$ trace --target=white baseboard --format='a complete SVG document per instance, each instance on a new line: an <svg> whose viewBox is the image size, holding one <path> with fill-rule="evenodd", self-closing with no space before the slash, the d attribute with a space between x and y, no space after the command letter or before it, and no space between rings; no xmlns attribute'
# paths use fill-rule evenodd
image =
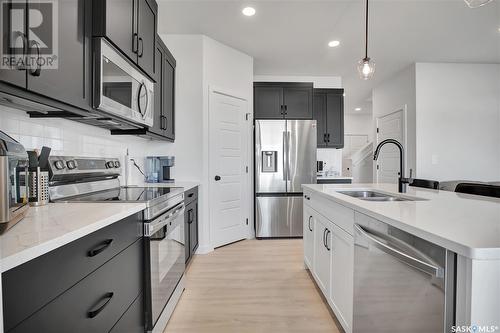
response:
<svg viewBox="0 0 500 333"><path fill-rule="evenodd" d="M214 251L214 248L210 246L199 246L195 253L196 254L207 254Z"/></svg>

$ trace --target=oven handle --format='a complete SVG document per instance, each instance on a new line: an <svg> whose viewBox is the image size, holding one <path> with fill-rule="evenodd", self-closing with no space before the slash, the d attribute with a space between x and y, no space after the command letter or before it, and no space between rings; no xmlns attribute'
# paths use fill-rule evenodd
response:
<svg viewBox="0 0 500 333"><path fill-rule="evenodd" d="M178 215L184 214L185 210L185 205L182 203L176 207L173 211L170 211L161 216L150 223L146 223L144 226L144 237L150 237L160 230L165 226L180 216Z"/></svg>

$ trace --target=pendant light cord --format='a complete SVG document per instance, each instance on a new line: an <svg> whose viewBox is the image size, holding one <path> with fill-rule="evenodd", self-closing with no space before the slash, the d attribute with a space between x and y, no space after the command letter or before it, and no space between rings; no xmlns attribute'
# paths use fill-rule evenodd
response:
<svg viewBox="0 0 500 333"><path fill-rule="evenodd" d="M368 57L368 18L369 18L368 14L369 6L368 1L370 0L366 0L366 10L365 27L365 59L369 58Z"/></svg>

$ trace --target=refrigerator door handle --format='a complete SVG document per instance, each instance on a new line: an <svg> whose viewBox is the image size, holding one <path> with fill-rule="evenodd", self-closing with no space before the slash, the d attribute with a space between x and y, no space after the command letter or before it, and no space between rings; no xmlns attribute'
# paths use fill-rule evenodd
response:
<svg viewBox="0 0 500 333"><path fill-rule="evenodd" d="M287 133L285 130L283 133L282 141L283 151L283 180L286 181L287 179L287 168L288 170L287 158L288 150L286 137Z"/></svg>
<svg viewBox="0 0 500 333"><path fill-rule="evenodd" d="M288 131L286 133L286 138L287 142L286 146L287 152L287 163L286 161L287 167L287 179L285 180L289 181L291 180L290 173L291 168L290 163L290 155L291 137L291 133L292 132Z"/></svg>

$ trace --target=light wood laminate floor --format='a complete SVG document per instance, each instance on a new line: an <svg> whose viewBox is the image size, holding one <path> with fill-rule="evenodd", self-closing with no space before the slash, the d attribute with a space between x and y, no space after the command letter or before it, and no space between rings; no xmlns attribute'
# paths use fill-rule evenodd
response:
<svg viewBox="0 0 500 333"><path fill-rule="evenodd" d="M186 274L186 288L176 308L164 333L190 332L194 333L203 332L232 333L289 332L339 332L337 326L310 277L303 264L303 244L301 238L287 240L246 240L220 248L207 255L198 255L194 257Z"/></svg>

